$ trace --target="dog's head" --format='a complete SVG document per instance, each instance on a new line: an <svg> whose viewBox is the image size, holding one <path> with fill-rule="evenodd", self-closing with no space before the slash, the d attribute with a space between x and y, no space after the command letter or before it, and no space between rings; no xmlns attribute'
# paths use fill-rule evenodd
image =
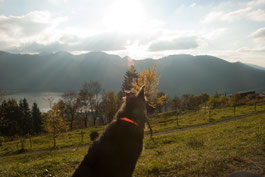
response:
<svg viewBox="0 0 265 177"><path fill-rule="evenodd" d="M148 110L153 112L156 109L148 103L146 99L144 90L145 86L142 86L136 95L135 93L129 91L125 92L126 94L125 99L124 97L124 102L117 114L117 118L126 117L127 117L138 123L139 125L144 126L144 124L148 122L147 115Z"/></svg>

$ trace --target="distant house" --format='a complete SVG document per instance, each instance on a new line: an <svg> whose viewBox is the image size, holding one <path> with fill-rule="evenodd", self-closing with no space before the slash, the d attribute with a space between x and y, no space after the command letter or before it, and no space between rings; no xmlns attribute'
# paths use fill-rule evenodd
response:
<svg viewBox="0 0 265 177"><path fill-rule="evenodd" d="M261 93L257 93L254 91L243 91L239 92L236 93L239 93L241 98L242 98L247 96L252 99L257 99L262 100L260 99L265 99L265 94ZM234 95L232 94L230 94L230 97Z"/></svg>
<svg viewBox="0 0 265 177"><path fill-rule="evenodd" d="M250 96L254 96L255 97L256 96L256 92L254 91L242 91L238 92L241 98L243 97Z"/></svg>
<svg viewBox="0 0 265 177"><path fill-rule="evenodd" d="M241 92L229 93L225 93L225 96L231 97L236 93L238 93L239 94L241 98L243 98L247 96L251 97L252 99L256 98L257 94L255 91L239 91Z"/></svg>
<svg viewBox="0 0 265 177"><path fill-rule="evenodd" d="M258 99L265 99L265 94L258 94Z"/></svg>

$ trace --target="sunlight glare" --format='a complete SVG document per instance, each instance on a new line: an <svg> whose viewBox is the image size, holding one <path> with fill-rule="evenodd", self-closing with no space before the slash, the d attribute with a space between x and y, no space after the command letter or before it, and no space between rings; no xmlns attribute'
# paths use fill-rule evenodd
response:
<svg viewBox="0 0 265 177"><path fill-rule="evenodd" d="M135 59L139 59L146 55L146 48L143 46L142 46L138 44L140 43L136 42L135 43L127 47L127 51L128 55L129 56Z"/></svg>
<svg viewBox="0 0 265 177"><path fill-rule="evenodd" d="M118 1L112 4L108 9L103 19L103 23L107 28L109 30L116 31L131 32L140 29L144 23L145 16L144 14L144 10L142 5L139 0L129 1L124 0L122 1Z"/></svg>

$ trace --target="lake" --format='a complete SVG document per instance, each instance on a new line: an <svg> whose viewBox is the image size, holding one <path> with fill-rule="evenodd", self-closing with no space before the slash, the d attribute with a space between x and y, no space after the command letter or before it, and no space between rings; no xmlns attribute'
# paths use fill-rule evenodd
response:
<svg viewBox="0 0 265 177"><path fill-rule="evenodd" d="M46 112L50 109L49 106L48 102L46 100L51 97L54 101L54 103L58 101L58 100L63 98L61 97L63 93L63 92L23 92L19 93L16 93L8 94L4 96L5 99L12 98L13 98L18 102L24 98L26 98L29 104L31 110L31 108L34 102L36 102L41 111L42 112Z"/></svg>

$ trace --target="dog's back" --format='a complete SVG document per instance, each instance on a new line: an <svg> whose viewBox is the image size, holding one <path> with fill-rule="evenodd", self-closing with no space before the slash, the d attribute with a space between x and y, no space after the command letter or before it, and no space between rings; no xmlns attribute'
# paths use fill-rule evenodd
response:
<svg viewBox="0 0 265 177"><path fill-rule="evenodd" d="M142 149L143 139L143 134L140 129L140 128L127 122L120 120L116 120L118 121L113 122L102 135L99 140L94 141L90 147L88 153L73 176L75 177L80 176L94 176L99 177L103 176L116 177L124 177L131 176L135 167L136 162L140 154Z"/></svg>

